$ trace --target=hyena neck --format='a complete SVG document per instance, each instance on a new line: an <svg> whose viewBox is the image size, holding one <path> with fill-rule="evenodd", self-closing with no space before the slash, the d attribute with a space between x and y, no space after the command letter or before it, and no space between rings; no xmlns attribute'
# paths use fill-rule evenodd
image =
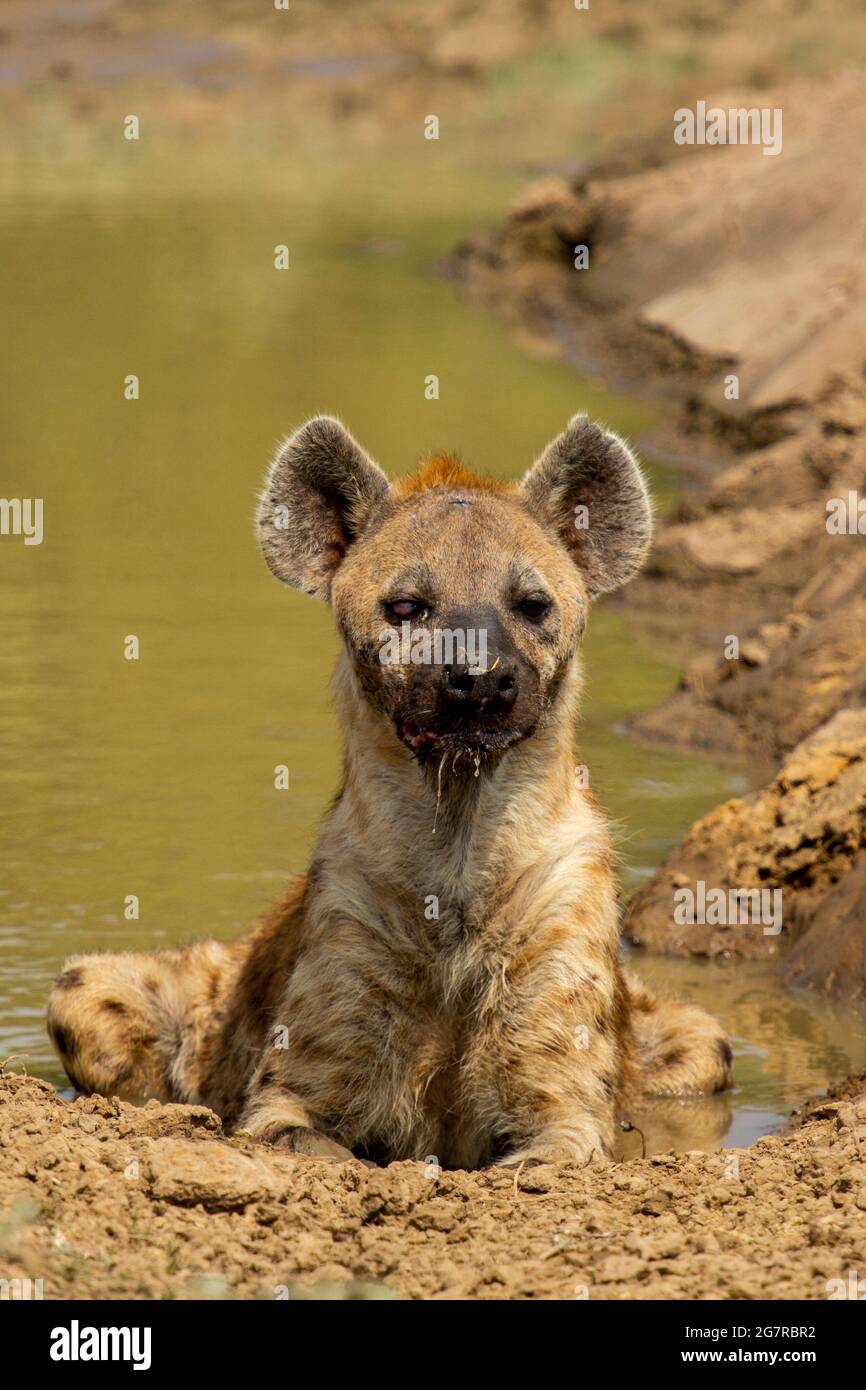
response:
<svg viewBox="0 0 866 1390"><path fill-rule="evenodd" d="M321 832L316 860L346 866L348 852L377 882L392 876L427 893L445 892L469 903L511 882L563 845L579 848L587 836L597 833L600 823L576 775L573 736L578 690L577 675L562 684L551 716L531 737L507 751L493 768L482 763L477 778L471 764L452 770L452 759L422 770L401 743L385 717L371 710L361 694L348 661L340 661L333 685L344 741L343 789Z"/></svg>

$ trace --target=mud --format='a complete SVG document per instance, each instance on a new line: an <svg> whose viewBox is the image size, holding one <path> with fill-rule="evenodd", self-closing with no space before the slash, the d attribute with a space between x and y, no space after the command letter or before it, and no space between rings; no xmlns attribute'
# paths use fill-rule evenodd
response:
<svg viewBox="0 0 866 1390"><path fill-rule="evenodd" d="M842 710L798 746L769 785L751 796L727 802L696 823L648 883L640 887L628 903L624 933L634 944L679 955L772 959L797 944L784 966L793 980L823 989L848 1003L862 1004L866 995L866 946L862 910L866 856L866 708ZM699 881L713 889L754 891L765 896L766 911L760 916L724 913L722 921L678 922L673 903L678 890L692 889Z"/></svg>
<svg viewBox="0 0 866 1390"><path fill-rule="evenodd" d="M200 1108L151 1104L141 1109L97 1097L66 1103L44 1082L8 1073L0 1075L0 1255L3 1278L41 1280L44 1298L239 1298L578 1299L825 1298L860 1260L866 1233L866 1181L861 1156L866 1140L866 1082L851 1083L842 1099L818 1103L789 1136L764 1138L751 1149L713 1154L672 1154L589 1170L558 1166L512 1172L437 1172L421 1163L400 1163L381 1170L286 1155L240 1138L223 1139L217 1117Z"/></svg>
<svg viewBox="0 0 866 1390"><path fill-rule="evenodd" d="M725 752L735 750L777 762L842 707L863 705L866 694L866 548L863 534L830 534L828 503L866 494L866 388L854 371L831 380L818 395L798 435L738 460L720 472L701 495L688 498L660 529L646 572L628 592L628 604L649 614L669 607L703 649L697 660L693 658L678 690L665 704L634 721L634 731L653 739ZM738 636L740 653L733 660L724 647L729 636Z"/></svg>
<svg viewBox="0 0 866 1390"><path fill-rule="evenodd" d="M778 958L788 981L861 1004L866 1000L863 938L866 812L862 738L866 689L866 507L857 509L866 492L866 286L856 242L864 208L849 176L866 129L861 73L841 71L832 91L801 82L761 95L760 105L782 110L786 133L780 155L767 157L751 145L672 151L654 167L621 174L602 163L577 177L545 179L516 198L505 224L458 247L450 268L470 296L502 305L506 320L545 335L573 360L588 359L668 397L678 429L695 443L689 491L659 529L649 564L620 600L666 650L680 652L687 667L679 687L663 704L632 721L632 734L657 743L749 757L765 787L750 798L733 800L699 821L627 907L626 936L648 950L685 955ZM699 881L712 888L779 891L784 899L784 930L766 934L760 925L675 922L674 893ZM588 247L589 269L575 269L574 249ZM845 512L843 531L829 520L834 508Z"/></svg>
<svg viewBox="0 0 866 1390"><path fill-rule="evenodd" d="M766 445L803 425L806 407L835 373L858 372L866 346L866 279L858 247L866 196L852 175L866 131L866 109L860 72L841 73L831 90L807 83L755 94L717 95L713 103L723 108L756 106L782 112L784 133L779 153L767 157L756 143L713 148L674 145L671 127L666 141L643 147L643 164L659 165L617 177L617 158L601 158L575 177L547 179L526 189L515 201L505 224L465 242L454 255L453 272L477 297L498 299L510 316L528 321L568 349L575 344L636 379L651 371L654 386L686 398L685 426L714 433L736 447ZM725 395L730 372L738 377L737 397ZM583 269L574 262L578 245L589 252Z"/></svg>

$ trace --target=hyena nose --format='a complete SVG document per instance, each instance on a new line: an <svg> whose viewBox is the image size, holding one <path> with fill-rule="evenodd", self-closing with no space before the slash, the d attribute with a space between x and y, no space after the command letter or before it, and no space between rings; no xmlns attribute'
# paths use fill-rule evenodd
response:
<svg viewBox="0 0 866 1390"><path fill-rule="evenodd" d="M455 712L462 709L465 713L477 713L487 709L500 713L512 707L517 695L517 668L515 663L504 663L500 659L484 670L459 663L445 668L444 679L445 693L449 703Z"/></svg>

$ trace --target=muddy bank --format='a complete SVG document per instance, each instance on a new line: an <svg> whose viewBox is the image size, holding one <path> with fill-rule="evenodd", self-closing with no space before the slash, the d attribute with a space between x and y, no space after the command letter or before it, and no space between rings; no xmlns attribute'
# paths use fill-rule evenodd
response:
<svg viewBox="0 0 866 1390"><path fill-rule="evenodd" d="M464 242L456 251L451 269L473 294L500 302L506 311L580 351L576 344L640 378L648 369L659 378L653 383L687 399L686 423L696 430L709 427L736 446L761 445L782 437L804 422L804 409L833 374L859 368L866 348L866 277L860 252L860 230L866 213L866 191L853 175L866 132L862 72L842 73L832 89L807 85L781 90L718 94L711 103L723 108L753 106L779 112L780 148L767 155L758 143L705 147L674 144L672 115L666 138L630 148L640 171L617 177L621 157L607 156L571 179L551 178L531 186L515 200L505 225ZM670 381L671 372L692 381L692 391ZM736 396L727 380L732 372L737 378Z"/></svg>
<svg viewBox="0 0 866 1390"><path fill-rule="evenodd" d="M843 506L847 516L850 495L866 498L866 383L853 367L845 377L837 376L820 391L797 435L738 460L718 474L700 496L687 499L660 529L646 572L627 593L626 602L640 612L669 608L704 649L687 670L679 689L664 705L635 721L634 730L651 738L723 752L734 750L778 760L840 709L865 703L866 693L866 533L839 533L834 514Z"/></svg>
<svg viewBox="0 0 866 1390"><path fill-rule="evenodd" d="M725 803L697 822L652 878L629 900L624 921L624 935L636 945L676 954L771 959L783 955L785 973L790 981L819 988L848 1003L861 1004L866 1000L866 934L863 927L866 908L866 708L843 710L796 747L770 785L753 795ZM702 913L676 908L681 891L693 892L698 882L717 892L742 891L761 894L761 912L731 912L724 902L716 912L708 905Z"/></svg>
<svg viewBox="0 0 866 1390"><path fill-rule="evenodd" d="M523 1171L518 1192L512 1172L436 1173L415 1162L374 1170L286 1155L242 1139L225 1140L211 1111L151 1103L142 1110L102 1098L63 1102L45 1082L4 1073L0 1078L0 1256L4 1278L42 1279L44 1298L124 1298L557 1298L827 1298L829 1282L858 1264L866 1234L866 1186L858 1153L866 1139L866 1090L862 1079L838 1099L807 1108L802 1123L787 1137L763 1139L752 1149L711 1154L669 1154L588 1171L560 1165Z"/></svg>
<svg viewBox="0 0 866 1390"><path fill-rule="evenodd" d="M779 957L788 980L863 1003L866 984L864 932L866 865L866 783L863 778L866 693L866 556L866 460L866 285L858 243L865 210L863 184L851 177L866 130L862 75L848 73L829 92L804 85L760 98L783 111L786 137L777 157L746 145L671 154L662 166L633 174L544 181L518 197L505 224L458 247L451 270L473 297L502 304L507 318L546 335L574 360L589 360L667 396L679 435L678 458L694 444L685 497L660 526L650 563L620 601L669 649L683 652L687 668L679 688L661 706L634 720L632 733L658 743L750 757L770 780L755 796L730 802L702 819L627 907L626 936L649 950L681 954ZM700 882L710 889L780 891L784 905L780 931L715 921L675 922L675 892ZM588 247L589 269L575 269L574 247Z"/></svg>
<svg viewBox="0 0 866 1390"><path fill-rule="evenodd" d="M692 955L778 958L788 982L823 990L832 997L864 1005L866 994L866 535L828 531L829 507L866 497L866 390L851 376L830 381L810 408L798 435L747 456L721 472L700 497L689 499L661 529L651 562L625 601L648 616L664 607L688 628L699 651L670 699L634 721L633 733L656 742L697 747L722 755L734 751L779 769L759 793L724 804L697 823L652 878L628 902L625 935L650 950ZM761 925L676 922L673 911L676 891L701 881L715 889L780 891L782 930L765 934Z"/></svg>

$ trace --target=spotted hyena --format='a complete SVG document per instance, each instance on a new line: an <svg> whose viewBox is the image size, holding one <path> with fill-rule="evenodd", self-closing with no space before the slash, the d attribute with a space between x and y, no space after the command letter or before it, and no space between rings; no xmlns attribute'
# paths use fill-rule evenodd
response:
<svg viewBox="0 0 866 1390"><path fill-rule="evenodd" d="M718 1024L697 1008L657 999L623 974L618 957L618 914L612 854L605 819L576 773L573 740L580 681L580 648L590 603L637 572L651 540L651 511L640 470L622 440L578 415L515 485L475 476L452 457L429 458L414 475L392 484L337 420L314 418L285 442L271 468L258 515L263 557L277 579L329 603L343 640L333 686L345 746L341 789L323 824L309 870L244 939L228 944L206 941L160 953L88 955L68 961L50 996L49 1031L69 1076L81 1091L205 1104L229 1125L298 1152L384 1161L437 1155L445 1165L467 1167L530 1159L586 1161L610 1155L618 1115L639 1093L708 1093L729 1085L731 1052Z"/></svg>

